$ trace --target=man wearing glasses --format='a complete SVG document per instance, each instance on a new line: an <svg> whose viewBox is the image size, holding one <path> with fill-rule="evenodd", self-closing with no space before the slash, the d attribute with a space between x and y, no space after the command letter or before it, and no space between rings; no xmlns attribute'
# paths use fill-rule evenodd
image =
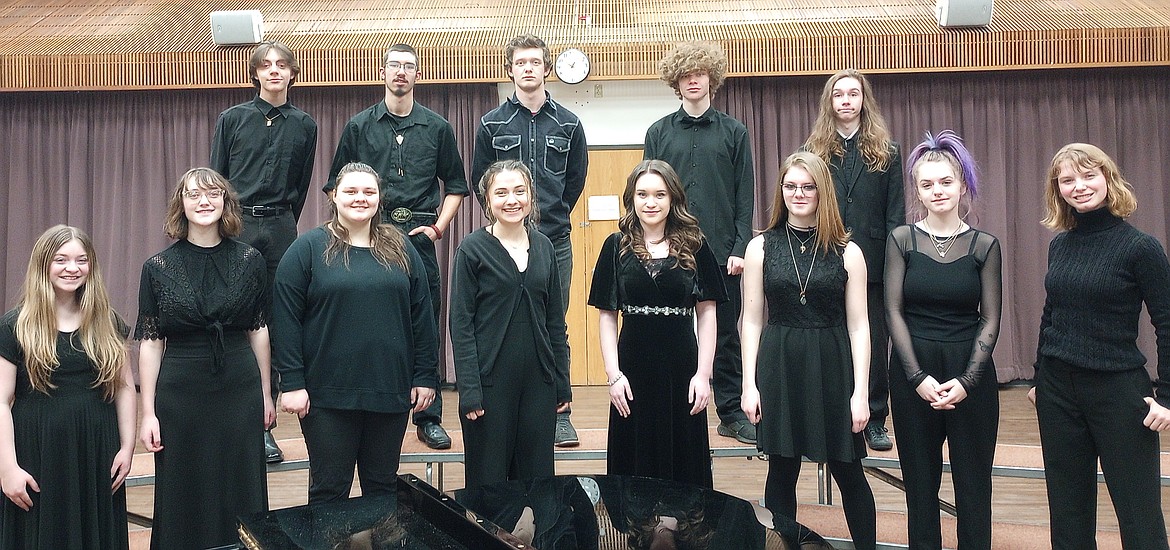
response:
<svg viewBox="0 0 1170 550"><path fill-rule="evenodd" d="M381 177L381 205L383 222L396 224L408 237L421 256L425 267L437 325L441 309L441 288L434 242L442 238L468 190L463 162L457 147L453 130L448 120L414 101L413 89L421 73L416 49L406 44L395 44L385 52L379 74L385 82L385 99L350 118L341 135L324 191L333 190L339 170L351 161L369 164ZM413 416L418 438L431 448L444 449L451 447L451 439L440 424L442 405L441 394L437 392L433 405Z"/></svg>
<svg viewBox="0 0 1170 550"><path fill-rule="evenodd" d="M240 240L256 248L265 260L268 284L271 289L277 267L286 250L297 237L297 223L306 200L313 170L317 137L317 124L308 114L288 102L289 89L300 73L300 66L291 50L280 42L263 42L254 49L249 60L249 76L258 93L254 99L223 111L218 118L211 146L210 167L229 180L237 192L242 209L243 226ZM282 462L283 455L271 433L272 425L264 434L266 460L270 463ZM278 386L276 370L272 369L272 400L277 401Z"/></svg>
<svg viewBox="0 0 1170 550"><path fill-rule="evenodd" d="M504 67L515 86L515 94L484 116L477 130L471 176L476 184L491 164L499 160L521 160L530 170L536 192L540 232L550 239L554 247L560 279L562 305L566 314L568 310L573 259L570 237L570 215L584 188L588 164L588 152L584 130L575 114L552 100L545 87L545 80L553 68L549 48L543 40L533 35L523 35L513 38L505 47ZM579 445L578 436L569 419L570 410L567 404L558 414L553 443L560 448ZM482 206L485 197L479 197Z"/></svg>

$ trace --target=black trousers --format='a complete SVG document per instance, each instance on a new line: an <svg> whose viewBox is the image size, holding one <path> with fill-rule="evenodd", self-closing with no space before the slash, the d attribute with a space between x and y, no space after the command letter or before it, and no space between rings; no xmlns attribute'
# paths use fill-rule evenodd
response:
<svg viewBox="0 0 1170 550"><path fill-rule="evenodd" d="M442 303L442 292L435 244L424 231L407 238L416 249L423 262L433 307L436 325L438 328L441 317ZM426 423L441 423L442 409L442 393L440 388L436 393L432 404L422 411L413 414L413 424L418 425ZM410 222L405 224L394 224L406 234L418 227L418 223ZM439 360L440 380L442 380L444 361ZM427 220L427 224L434 220Z"/></svg>
<svg viewBox="0 0 1170 550"><path fill-rule="evenodd" d="M551 374L540 366L534 336L535 332L525 301L521 300L510 321L504 341L509 343L501 349L491 373L482 383L482 402L485 415L473 421L461 415L465 452L465 487L472 488L513 479L528 479L555 475L553 446L556 417L556 391Z"/></svg>
<svg viewBox="0 0 1170 550"><path fill-rule="evenodd" d="M867 286L867 305L871 345L869 383L870 423L884 424L885 420L889 415L888 403L890 382L889 367L889 338L886 324L884 300L884 284L880 282L870 282Z"/></svg>
<svg viewBox="0 0 1170 550"><path fill-rule="evenodd" d="M268 311L272 310L272 291L276 270L284 254L298 236L296 220L291 211L286 211L278 215L258 217L246 213L242 215L243 224L239 239L257 249L265 260L269 292L267 304ZM279 374L274 366L270 366L270 393L275 405L279 406ZM275 419L269 428L276 428Z"/></svg>
<svg viewBox="0 0 1170 550"><path fill-rule="evenodd" d="M740 407L740 397L742 393L742 366L740 340L738 325L742 306L741 283L741 275L727 275L725 264L720 266L728 296L727 301L716 306L717 337L713 368L712 387L717 414L722 422L728 424L747 419Z"/></svg>
<svg viewBox="0 0 1170 550"><path fill-rule="evenodd" d="M406 429L408 413L380 413L367 411L335 409L313 406L308 414L300 421L310 461L309 504L344 500L349 497L356 465L363 496L394 493L403 437Z"/></svg>
<svg viewBox="0 0 1170 550"><path fill-rule="evenodd" d="M1042 357L1036 387L1037 411L1044 461L1050 513L1051 544L1054 549L1095 549L1097 484L1096 469L1098 459L1117 515L1123 547L1127 549L1167 549L1167 533L1162 513L1158 433L1146 428L1142 422L1149 409L1143 398L1152 396L1152 385L1144 369L1116 372L1100 371L1078 367L1054 358Z"/></svg>
<svg viewBox="0 0 1170 550"><path fill-rule="evenodd" d="M992 472L999 417L998 389L993 367L952 411L936 411L916 393L905 376L901 357L894 353L890 362L891 374L890 394L892 410L898 429L896 442L905 484L909 547L916 549L938 549L942 547L938 497L942 474L942 446L945 439L949 447L956 504L958 546L964 550L991 549L991 520ZM974 341L944 342L913 338L913 349L923 369L941 383L957 377L966 368Z"/></svg>

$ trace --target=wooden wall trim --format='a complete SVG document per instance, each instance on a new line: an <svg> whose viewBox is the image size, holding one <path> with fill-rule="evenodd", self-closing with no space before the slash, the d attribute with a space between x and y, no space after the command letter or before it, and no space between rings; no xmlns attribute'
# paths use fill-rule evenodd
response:
<svg viewBox="0 0 1170 550"><path fill-rule="evenodd" d="M569 46L581 47L593 57L592 80L656 78L656 61L675 42L689 39L718 40L729 52L731 76L827 74L848 66L875 73L1149 66L1170 64L1170 0L1134 0L1116 3L1105 0L999 0L990 27L973 29L940 29L934 21L934 0L743 1L593 0L549 0L523 3L501 0L469 0L465 8L453 7L449 0L385 1L331 0L273 3L215 0L149 0L128 5L71 0L0 0L0 91L226 88L248 86L244 66L249 47L217 47L212 43L207 14L218 9L262 9L269 39L284 41L297 51L303 68L299 86L363 85L376 80L376 68L384 46L405 41L419 48L425 81L450 83L503 81L502 45L516 33L528 31L543 37L555 52Z"/></svg>

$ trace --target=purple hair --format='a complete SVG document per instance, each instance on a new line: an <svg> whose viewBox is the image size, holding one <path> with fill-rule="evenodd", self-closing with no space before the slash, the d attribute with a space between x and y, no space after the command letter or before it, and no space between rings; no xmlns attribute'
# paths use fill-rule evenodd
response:
<svg viewBox="0 0 1170 550"><path fill-rule="evenodd" d="M972 156L964 144L962 138L951 130L946 129L933 136L927 131L924 141L914 148L908 156L909 173L913 179L918 164L927 161L936 161L945 160L960 171L964 183L971 198L976 198L978 190L978 178L976 164Z"/></svg>

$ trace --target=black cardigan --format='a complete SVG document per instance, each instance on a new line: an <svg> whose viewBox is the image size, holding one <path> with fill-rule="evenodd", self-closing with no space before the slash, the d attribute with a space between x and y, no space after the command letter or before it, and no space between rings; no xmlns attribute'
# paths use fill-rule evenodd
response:
<svg viewBox="0 0 1170 550"><path fill-rule="evenodd" d="M569 354L557 265L551 241L538 231L529 231L529 261L523 281L514 261L498 240L483 228L465 238L457 250L452 271L449 323L460 402L459 410L462 415L482 408L482 379L491 373L504 342L511 316L520 300L525 300L538 333L536 343L541 367L554 379L558 403L571 402L571 389L569 383Z"/></svg>

